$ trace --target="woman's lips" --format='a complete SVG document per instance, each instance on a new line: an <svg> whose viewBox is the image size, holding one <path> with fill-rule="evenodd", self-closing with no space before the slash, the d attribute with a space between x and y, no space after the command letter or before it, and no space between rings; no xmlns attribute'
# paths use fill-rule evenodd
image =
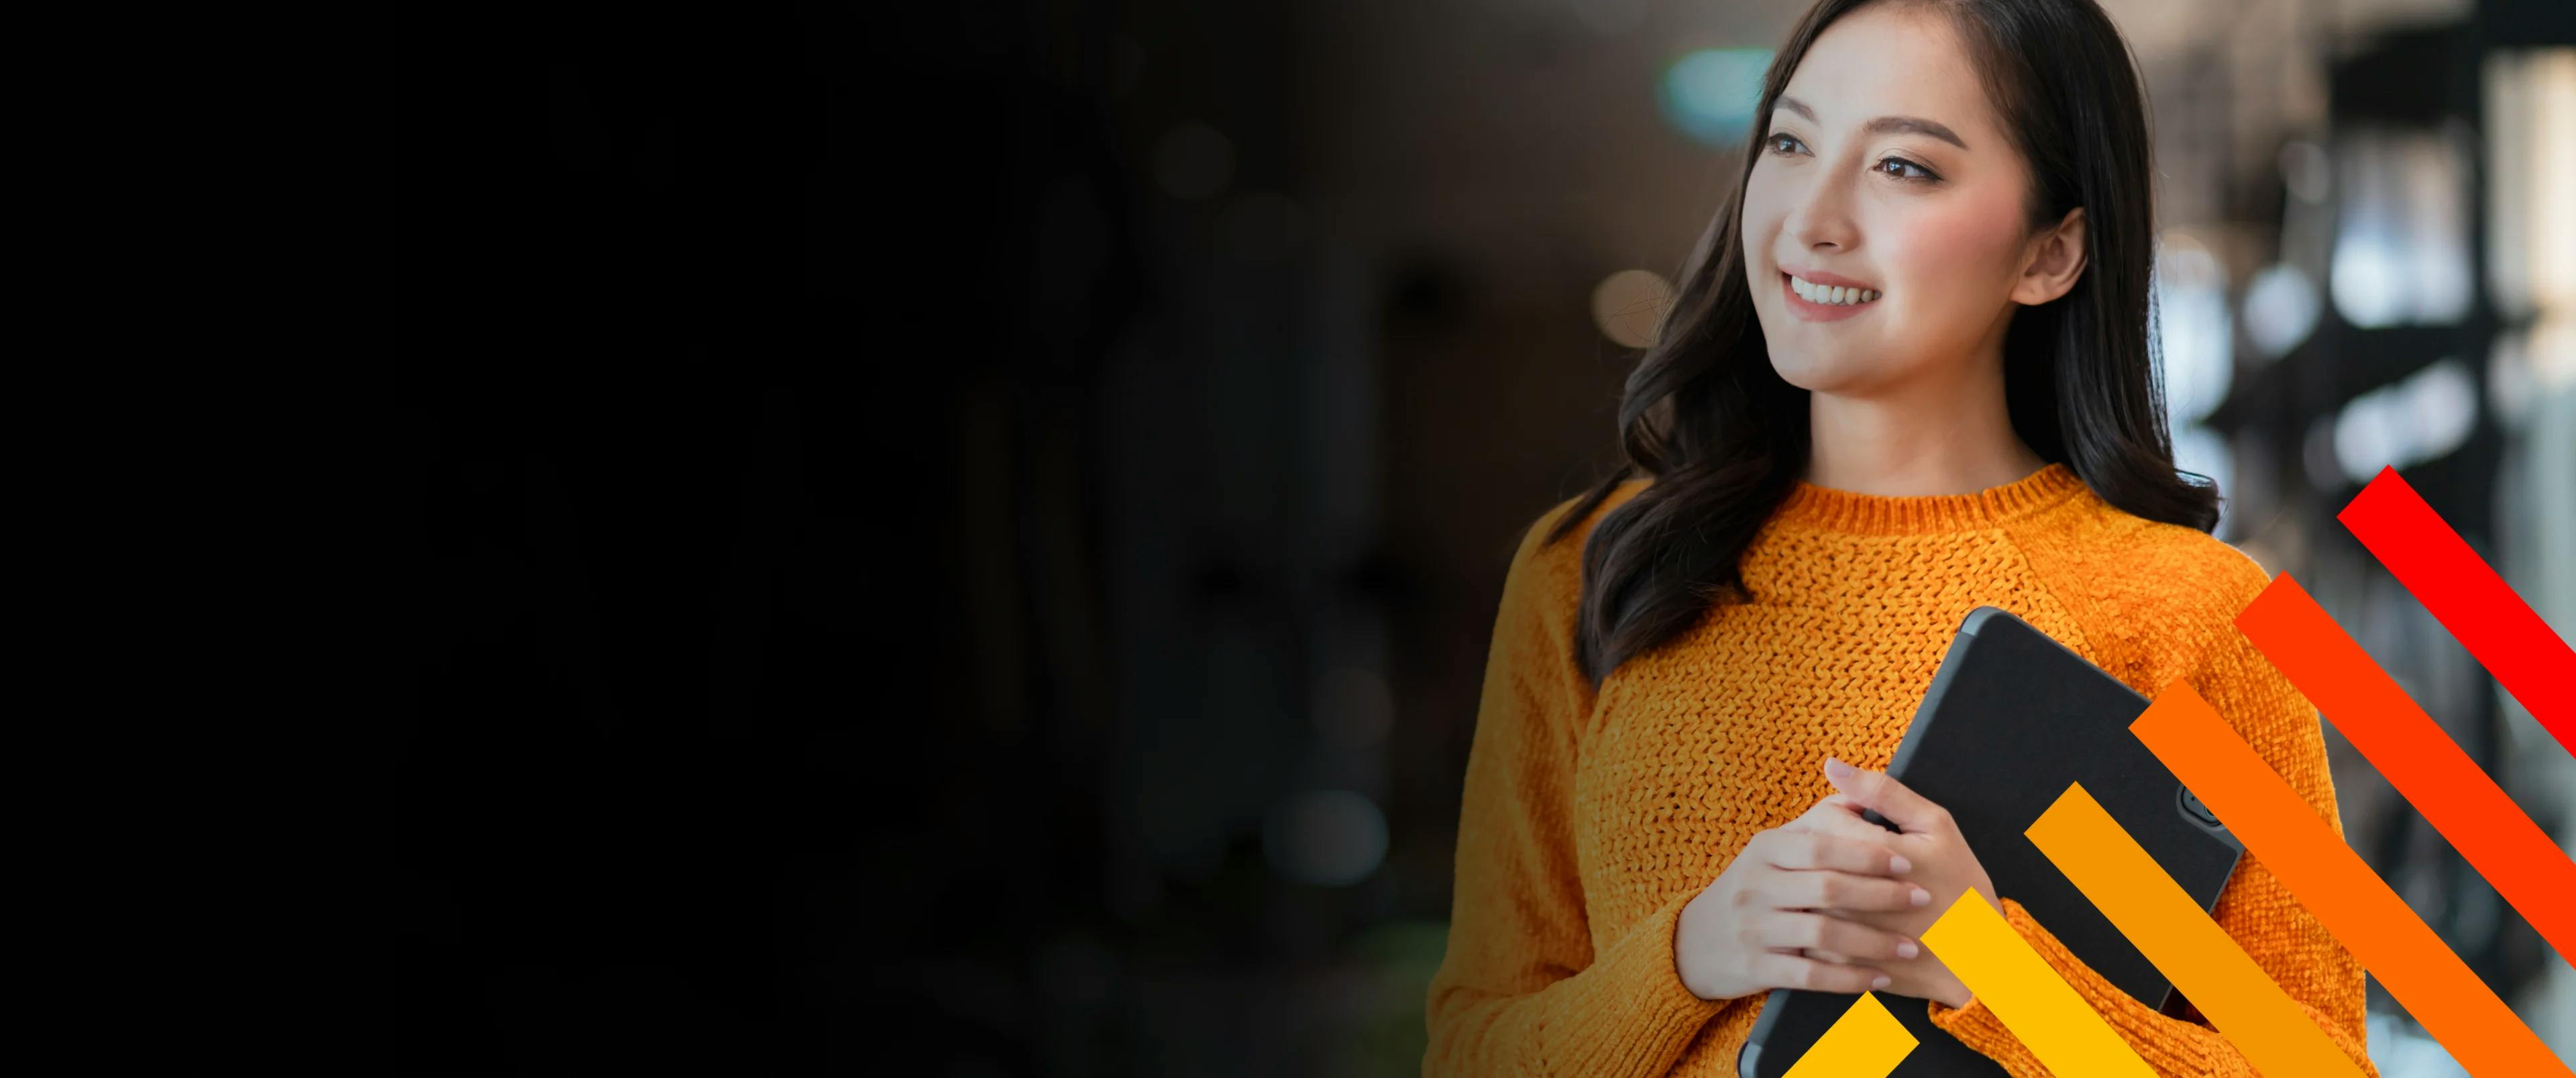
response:
<svg viewBox="0 0 2576 1078"><path fill-rule="evenodd" d="M1783 271L1779 276L1781 292L1792 314L1804 321L1821 322L1839 321L1873 309L1878 299L1856 304L1819 304L1799 296L1792 285L1792 277Z"/></svg>

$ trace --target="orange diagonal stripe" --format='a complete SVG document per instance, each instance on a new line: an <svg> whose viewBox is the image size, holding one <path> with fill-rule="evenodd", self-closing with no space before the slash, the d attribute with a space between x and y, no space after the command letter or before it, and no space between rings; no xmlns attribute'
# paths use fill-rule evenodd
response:
<svg viewBox="0 0 2576 1078"><path fill-rule="evenodd" d="M1783 1078L1884 1078L1920 1043L1873 993L1863 993L1796 1062Z"/></svg>
<svg viewBox="0 0 2576 1078"><path fill-rule="evenodd" d="M2301 1008L2079 784L2074 784L2026 832L2026 836L2264 1075L2361 1078L2362 1072Z"/></svg>
<svg viewBox="0 0 2576 1078"><path fill-rule="evenodd" d="M2188 684L2177 679L2130 728L2298 899L2469 1072L2479 1078L2522 1078L2550 1074L2576 1077L2540 1040L2339 837L2325 819L2274 772Z"/></svg>
<svg viewBox="0 0 2576 1078"><path fill-rule="evenodd" d="M1924 949L1942 962L2052 1074L2098 1078L2157 1078L2153 1070L2073 987L2045 960L1977 890L1966 890L1921 937Z"/></svg>
<svg viewBox="0 0 2576 1078"><path fill-rule="evenodd" d="M2454 847L2563 957L2576 958L2576 863L2526 815L2287 573L2282 573L2238 616L2236 625Z"/></svg>

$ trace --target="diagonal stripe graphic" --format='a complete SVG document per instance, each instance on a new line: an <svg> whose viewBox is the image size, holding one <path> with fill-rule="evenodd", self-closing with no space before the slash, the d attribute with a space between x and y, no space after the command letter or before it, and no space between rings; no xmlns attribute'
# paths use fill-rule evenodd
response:
<svg viewBox="0 0 2576 1078"><path fill-rule="evenodd" d="M2334 1044L2311 1018L2079 784L2074 784L2024 834L2264 1075L2362 1078L2363 1072Z"/></svg>
<svg viewBox="0 0 2576 1078"><path fill-rule="evenodd" d="M2155 1078L2154 1072L2046 961L1974 890L1963 893L1922 936L1922 942L2053 1074L2136 1078Z"/></svg>
<svg viewBox="0 0 2576 1078"><path fill-rule="evenodd" d="M2237 626L2509 903L2563 956L2576 957L2576 863L2514 803L2347 633L2286 573L2282 573L2238 617Z"/></svg>
<svg viewBox="0 0 2576 1078"><path fill-rule="evenodd" d="M2336 834L2328 823L2289 787L2186 682L2176 680L2131 724L2131 730L2228 828L2470 1073L2480 1078L2530 1078L2541 1075L2575 1076L2543 1043Z"/></svg>
<svg viewBox="0 0 2576 1078"><path fill-rule="evenodd" d="M1885 1078L1919 1043L1873 993L1863 993L1799 1059L1783 1078Z"/></svg>
<svg viewBox="0 0 2576 1078"><path fill-rule="evenodd" d="M2497 680L2569 751L2576 752L2576 662L2576 654L2392 468L2384 468L2337 517Z"/></svg>

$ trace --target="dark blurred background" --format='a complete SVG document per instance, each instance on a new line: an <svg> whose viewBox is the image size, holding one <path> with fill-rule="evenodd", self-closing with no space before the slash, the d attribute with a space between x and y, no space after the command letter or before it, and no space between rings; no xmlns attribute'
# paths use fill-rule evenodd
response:
<svg viewBox="0 0 2576 1078"><path fill-rule="evenodd" d="M406 5L398 44L401 365L418 601L430 612L398 773L399 1056L407 1073L818 1072L892 1063L932 1075L1416 1074L1426 983L1443 950L1459 786L1502 572L1523 526L1612 464L1617 390L1741 146L1754 83L1802 4L1573 0L1185 4ZM2182 466L2218 477L2230 501L2219 536L2300 579L2554 835L2576 833L2576 765L2332 519L2380 465L2394 464L2565 635L2576 604L2576 30L2563 0L2112 0L2150 81L2159 162L2160 326ZM2564 1058L2576 1058L2576 975L2338 738L2332 746L2350 840ZM2372 1046L2389 1078L2461 1073L2376 992Z"/></svg>

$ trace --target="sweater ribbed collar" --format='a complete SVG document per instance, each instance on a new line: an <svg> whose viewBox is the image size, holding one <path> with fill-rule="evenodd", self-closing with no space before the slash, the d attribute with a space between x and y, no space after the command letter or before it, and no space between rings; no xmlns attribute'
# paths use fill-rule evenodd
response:
<svg viewBox="0 0 2576 1078"><path fill-rule="evenodd" d="M1772 525L1868 534L1933 534L1984 529L2012 519L2041 512L2088 490L2085 483L2064 463L2052 463L2019 480L1973 493L1923 496L1881 496L1828 488L1801 481L1773 514Z"/></svg>

